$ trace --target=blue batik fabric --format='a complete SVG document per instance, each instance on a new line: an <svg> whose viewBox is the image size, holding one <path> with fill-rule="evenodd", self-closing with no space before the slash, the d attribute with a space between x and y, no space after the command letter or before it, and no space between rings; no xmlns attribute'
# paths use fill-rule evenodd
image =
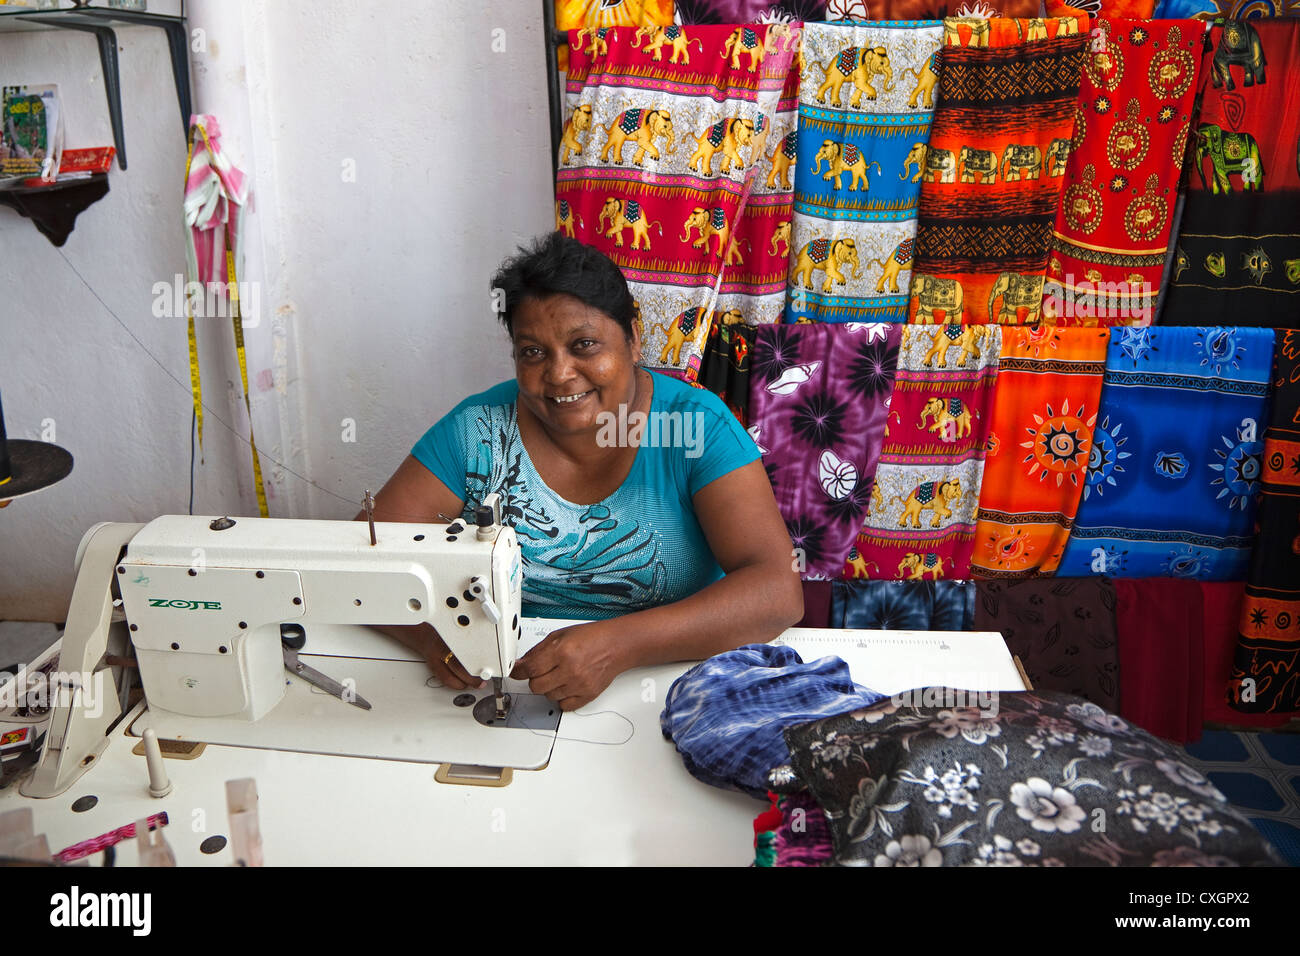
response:
<svg viewBox="0 0 1300 956"><path fill-rule="evenodd" d="M688 670L671 685L660 720L664 738L672 740L691 774L705 783L725 789L737 789L762 798L767 789L766 778L770 769L788 763L791 758L782 733L785 728L820 717L827 717L868 706L885 696L853 684L847 664L836 656L805 664L792 648L754 643L713 657Z"/></svg>
<svg viewBox="0 0 1300 956"><path fill-rule="evenodd" d="M953 631L970 630L973 625L975 590L973 582L943 581L870 581L834 582L830 622L832 627L875 630L920 630Z"/></svg>
<svg viewBox="0 0 1300 956"><path fill-rule="evenodd" d="M803 32L790 263L791 274L785 321L860 322L905 322L926 144L929 140L943 31L940 21L900 21L856 24L806 23Z"/></svg>
<svg viewBox="0 0 1300 956"><path fill-rule="evenodd" d="M1182 577L1204 580L1234 580L1246 578L1252 549L1274 341L1272 329L1155 327L1112 329L1083 499L1057 576Z"/></svg>

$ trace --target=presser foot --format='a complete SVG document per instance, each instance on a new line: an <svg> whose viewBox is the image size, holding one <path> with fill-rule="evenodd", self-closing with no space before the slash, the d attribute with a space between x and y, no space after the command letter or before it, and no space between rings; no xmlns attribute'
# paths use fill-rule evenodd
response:
<svg viewBox="0 0 1300 956"><path fill-rule="evenodd" d="M556 732L562 712L556 703L541 695L504 693L499 699L495 693L488 693L473 706L473 715L477 722L487 727L525 729L546 732Z"/></svg>

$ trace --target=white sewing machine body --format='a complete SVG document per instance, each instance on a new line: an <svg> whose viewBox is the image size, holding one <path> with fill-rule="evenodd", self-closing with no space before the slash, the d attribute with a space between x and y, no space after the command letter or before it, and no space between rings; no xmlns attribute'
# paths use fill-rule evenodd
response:
<svg viewBox="0 0 1300 956"><path fill-rule="evenodd" d="M356 522L240 518L220 531L220 518L165 515L151 522L133 537L115 572L151 711L169 711L190 716L261 719L283 698L286 687L279 626L287 622L377 625L432 624L468 671L484 679L507 676L514 665L520 629L521 557L513 529L494 525L481 541L472 524L458 534L446 534L447 525L375 524L379 545L370 545L367 524Z"/></svg>

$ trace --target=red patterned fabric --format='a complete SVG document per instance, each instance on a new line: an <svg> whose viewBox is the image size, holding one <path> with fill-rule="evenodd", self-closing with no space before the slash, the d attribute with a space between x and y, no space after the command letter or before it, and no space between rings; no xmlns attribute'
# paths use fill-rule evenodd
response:
<svg viewBox="0 0 1300 956"><path fill-rule="evenodd" d="M1271 728L1287 723L1290 718L1285 714L1245 714L1234 709L1228 704L1229 685L1236 646L1239 635L1238 627L1245 586L1244 582L1205 582L1201 583L1203 628L1205 642L1204 717L1206 722L1248 727Z"/></svg>
<svg viewBox="0 0 1300 956"><path fill-rule="evenodd" d="M1200 739L1203 720L1203 692L1205 665L1200 586L1197 581L1169 578L1115 579L1117 632L1120 660L1120 715L1158 736L1181 743Z"/></svg>
<svg viewBox="0 0 1300 956"><path fill-rule="evenodd" d="M1198 85L1205 24L1195 20L1144 20L1102 19L1094 25L1087 51L1068 160L1057 155L1056 162L1065 164L1065 187L1056 217L1043 302L1043 316L1064 325L1151 325L1164 268L1177 197L1177 188Z"/></svg>

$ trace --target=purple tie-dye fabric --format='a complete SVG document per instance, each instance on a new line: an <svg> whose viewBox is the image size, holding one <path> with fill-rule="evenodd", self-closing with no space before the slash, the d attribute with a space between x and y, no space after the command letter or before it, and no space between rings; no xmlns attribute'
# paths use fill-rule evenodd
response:
<svg viewBox="0 0 1300 956"><path fill-rule="evenodd" d="M748 431L759 447L780 510L802 563L801 572L806 579L833 579L842 576L844 562L865 516L882 444L899 351L902 326L890 323L760 325L752 360Z"/></svg>

